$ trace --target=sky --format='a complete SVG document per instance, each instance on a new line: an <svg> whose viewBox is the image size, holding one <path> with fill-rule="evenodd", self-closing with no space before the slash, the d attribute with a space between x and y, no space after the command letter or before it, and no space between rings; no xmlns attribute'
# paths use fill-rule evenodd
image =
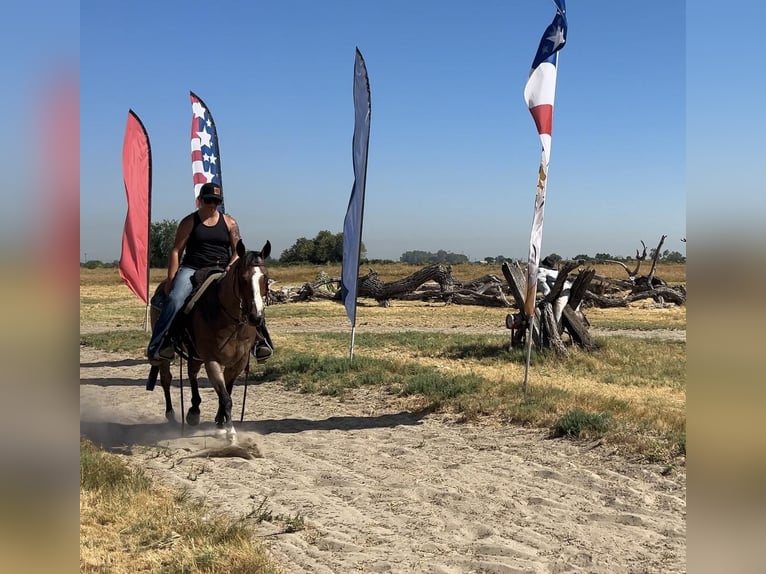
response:
<svg viewBox="0 0 766 574"><path fill-rule="evenodd" d="M321 230L340 233L353 182L351 146L354 116L352 93L354 50L358 46L368 66L372 105L363 239L369 259L396 259L407 250L462 252L472 260L499 255L526 260L541 144L522 94L541 35L556 11L552 0L437 0L372 2L287 0L250 2L148 1L121 3L84 0L80 4L80 259L118 260L127 205L122 179L121 152L128 110L132 109L145 124L152 147L152 220L179 219L194 210L189 138L191 118L190 89L206 102L217 124L226 210L237 219L246 245L257 250L268 238L276 258L300 237L313 238ZM667 234L663 249L685 253L686 221L686 6L681 0L637 4L610 0L569 1L567 8L569 28L567 45L560 53L542 251L568 257L584 254L634 255L642 240L652 248Z"/></svg>

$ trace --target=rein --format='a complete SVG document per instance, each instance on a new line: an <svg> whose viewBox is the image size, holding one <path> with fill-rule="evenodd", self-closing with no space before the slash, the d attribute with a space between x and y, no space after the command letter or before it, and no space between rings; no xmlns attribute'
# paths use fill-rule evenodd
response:
<svg viewBox="0 0 766 574"><path fill-rule="evenodd" d="M221 298L220 291L217 298L221 308L225 315L234 323L236 327L225 341L220 345L219 350L223 349L244 326L251 325L257 328L257 325L251 324L248 319L252 312L253 303L251 297L248 301L247 306L241 294L239 283L240 279L237 275L232 286L233 297L239 301L239 317L235 317L232 313L229 312ZM255 265L262 269L264 265Z"/></svg>

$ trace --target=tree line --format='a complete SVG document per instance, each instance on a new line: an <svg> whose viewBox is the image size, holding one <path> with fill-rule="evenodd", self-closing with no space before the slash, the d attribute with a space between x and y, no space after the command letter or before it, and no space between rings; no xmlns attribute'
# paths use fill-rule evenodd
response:
<svg viewBox="0 0 766 574"><path fill-rule="evenodd" d="M301 237L291 246L283 251L277 261L284 264L338 264L342 262L342 254L343 234L322 230L312 239ZM168 258L174 242L178 221L170 219L150 223L149 264L151 268L163 268L167 266ZM411 250L403 253L399 258L400 263L425 265L430 264L454 264L470 262L465 254L439 250L435 253L421 250ZM572 259L598 262L607 260L626 261L632 258L603 253L598 253L592 257L586 254L578 254ZM675 251L664 250L657 259L663 262L685 263L687 257ZM102 267L117 267L118 261L107 263L96 260L81 262L81 267L91 268ZM499 255L486 257L482 261L488 264L499 265L505 262L513 262L513 259ZM547 256L549 261L557 263L564 258L554 252ZM371 263L366 259L367 251L362 241L360 259L364 262ZM650 255L654 256L654 248ZM382 263L387 260L376 261Z"/></svg>

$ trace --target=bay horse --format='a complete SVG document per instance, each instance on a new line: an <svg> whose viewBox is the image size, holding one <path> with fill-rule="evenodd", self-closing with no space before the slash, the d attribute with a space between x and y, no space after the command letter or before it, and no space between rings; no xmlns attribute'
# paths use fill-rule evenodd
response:
<svg viewBox="0 0 766 574"><path fill-rule="evenodd" d="M260 251L247 251L241 239L237 245L238 258L229 270L211 283L188 312L181 308L174 320L170 333L175 351L188 360L188 375L192 394L191 405L186 415L186 422L191 425L199 424L201 399L198 387L198 374L203 363L210 382L217 394L219 403L215 421L219 429L224 427L230 440L235 437L231 413L233 384L248 364L249 355L262 331L268 283L265 261L271 253L271 245L268 240ZM156 379L158 369L166 404L166 417L173 421L174 415L170 394L171 375L170 360L163 358L159 366L154 367L147 388L153 387L152 376ZM159 309L152 304L151 322L153 327L159 316ZM155 289L155 296L164 292L165 280Z"/></svg>

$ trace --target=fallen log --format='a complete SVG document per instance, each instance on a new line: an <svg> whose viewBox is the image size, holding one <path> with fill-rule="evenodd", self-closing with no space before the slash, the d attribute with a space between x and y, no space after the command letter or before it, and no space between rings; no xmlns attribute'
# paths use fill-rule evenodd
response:
<svg viewBox="0 0 766 574"><path fill-rule="evenodd" d="M632 292L623 296L606 296L597 294L586 290L584 300L599 308L607 308L626 307L633 302L646 299L651 299L660 304L667 302L673 303L677 305L684 305L686 302L686 293L683 286L676 288L661 285L644 291Z"/></svg>

